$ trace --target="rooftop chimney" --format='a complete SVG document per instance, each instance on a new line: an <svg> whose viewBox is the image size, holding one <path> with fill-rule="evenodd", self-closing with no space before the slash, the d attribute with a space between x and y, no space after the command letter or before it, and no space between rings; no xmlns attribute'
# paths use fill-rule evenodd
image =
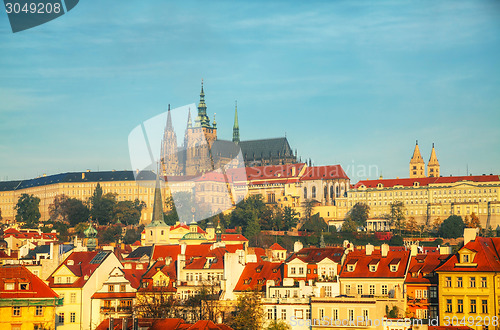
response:
<svg viewBox="0 0 500 330"><path fill-rule="evenodd" d="M479 228L465 228L464 231L464 247L468 242L473 241L474 241L479 230Z"/></svg>
<svg viewBox="0 0 500 330"><path fill-rule="evenodd" d="M294 244L294 251L295 253L299 251L303 248L303 244L299 241L296 241Z"/></svg>
<svg viewBox="0 0 500 330"><path fill-rule="evenodd" d="M374 246L371 244L367 244L366 247L366 254L367 256L372 255L372 254L374 250Z"/></svg>
<svg viewBox="0 0 500 330"><path fill-rule="evenodd" d="M381 256L383 257L387 257L389 250L389 245L385 243L381 245Z"/></svg>

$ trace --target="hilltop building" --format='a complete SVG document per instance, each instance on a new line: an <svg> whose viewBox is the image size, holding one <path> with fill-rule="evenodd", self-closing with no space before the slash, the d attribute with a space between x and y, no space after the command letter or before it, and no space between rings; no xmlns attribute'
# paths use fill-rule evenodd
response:
<svg viewBox="0 0 500 330"><path fill-rule="evenodd" d="M189 112L182 146L177 146L177 135L172 122L170 107L168 107L167 120L161 146L161 156L162 174L166 176L191 176L213 171L233 162L232 167L238 167L234 159L241 149L245 164L240 164L239 167L246 166L269 165L283 165L297 163L297 153L293 153L286 137L280 138L240 141L240 137L237 106L235 104L235 114L232 141L218 139L215 117L212 124L207 114L207 106L205 100L205 95L202 81L199 103L197 109L197 114L193 122L191 118L191 112Z"/></svg>

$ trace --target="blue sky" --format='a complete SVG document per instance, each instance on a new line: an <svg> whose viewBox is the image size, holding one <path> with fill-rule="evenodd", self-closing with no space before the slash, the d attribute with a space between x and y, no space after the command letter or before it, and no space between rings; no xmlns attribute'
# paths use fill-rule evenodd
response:
<svg viewBox="0 0 500 330"><path fill-rule="evenodd" d="M385 178L408 177L408 164L417 138L425 161L430 157L431 144L435 141L442 175L465 175L467 165L472 174L500 173L500 3L496 1L275 1L218 1L180 2L152 1L131 2L103 0L83 2L61 18L32 29L12 34L5 11L0 14L0 180L22 179L68 171L130 169L127 138L131 130L142 122L165 111L169 102L174 108L198 101L201 77L205 82L206 100L210 117L216 112L220 138L231 139L234 101L238 100L241 139L286 136L303 158L312 158L315 164L342 164L353 181L383 174ZM362 169L372 166L372 173Z"/></svg>

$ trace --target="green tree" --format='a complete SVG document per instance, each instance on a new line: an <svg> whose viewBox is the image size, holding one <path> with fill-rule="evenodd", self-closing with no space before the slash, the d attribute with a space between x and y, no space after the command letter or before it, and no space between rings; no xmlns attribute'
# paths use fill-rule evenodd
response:
<svg viewBox="0 0 500 330"><path fill-rule="evenodd" d="M66 195L62 194L58 195L60 194L56 195L53 201L49 206L49 214L50 220L55 221L67 221L66 216L64 213L64 209L63 204L67 201L68 197Z"/></svg>
<svg viewBox="0 0 500 330"><path fill-rule="evenodd" d="M264 314L261 304L261 298L259 292L249 291L238 297L237 302L236 311L236 315L230 324L231 327L235 330L258 330L262 329L263 318Z"/></svg>
<svg viewBox="0 0 500 330"><path fill-rule="evenodd" d="M102 225L106 225L110 223L113 217L113 210L116 203L116 194L110 193L104 195L101 187L99 183L98 183L92 195L89 199L90 210L90 214L92 221L96 222Z"/></svg>
<svg viewBox="0 0 500 330"><path fill-rule="evenodd" d="M74 232L78 237L83 238L84 236L84 231L88 228L89 224L85 222L79 222L74 228Z"/></svg>
<svg viewBox="0 0 500 330"><path fill-rule="evenodd" d="M64 213L65 217L68 219L71 226L75 226L80 223L87 222L89 218L90 212L88 208L80 199L70 198L65 201L63 205Z"/></svg>
<svg viewBox="0 0 500 330"><path fill-rule="evenodd" d="M405 223L404 225L405 215L406 209L404 205L404 202L400 201L390 202L390 209L389 220L399 232L399 236L401 236Z"/></svg>
<svg viewBox="0 0 500 330"><path fill-rule="evenodd" d="M115 221L120 220L120 222L126 225L135 225L139 223L141 215L143 209L147 205L142 201L136 200L134 201L120 201L115 204L113 208L113 220Z"/></svg>
<svg viewBox="0 0 500 330"><path fill-rule="evenodd" d="M232 227L241 227L244 234L247 228L254 219L257 218L260 228L260 219L266 208L262 195L257 194L255 195L251 195L236 205L236 206L232 213L231 212L230 225ZM255 224L251 225L255 228Z"/></svg>
<svg viewBox="0 0 500 330"><path fill-rule="evenodd" d="M306 230L306 231L315 233L315 234L319 235L323 232L328 230L328 226L322 217L319 216L319 212L310 217L310 219L305 222L301 228L302 230Z"/></svg>
<svg viewBox="0 0 500 330"><path fill-rule="evenodd" d="M120 226L118 225L111 225L113 226L109 226L103 231L99 231L98 234L99 243L107 243L118 242L121 238L122 230Z"/></svg>
<svg viewBox="0 0 500 330"><path fill-rule="evenodd" d="M438 232L438 236L445 238L455 238L463 236L465 225L463 221L461 216L456 215L452 215L443 221Z"/></svg>
<svg viewBox="0 0 500 330"><path fill-rule="evenodd" d="M311 199L306 199L302 204L304 211L303 221L306 222L311 219L312 214L314 209L314 201Z"/></svg>
<svg viewBox="0 0 500 330"><path fill-rule="evenodd" d="M369 216L370 208L367 204L359 202L352 207L352 208L349 212L348 217L355 222L358 226L362 226L364 227L366 226L366 222Z"/></svg>
<svg viewBox="0 0 500 330"><path fill-rule="evenodd" d="M260 224L256 214L253 214L251 219L246 227L244 231L244 236L253 244L251 245L256 245L257 241L257 239L261 231Z"/></svg>
<svg viewBox="0 0 500 330"><path fill-rule="evenodd" d="M128 229L125 234L123 240L125 244L132 244L139 240L141 240L141 233L144 227L142 226L140 226L137 228Z"/></svg>
<svg viewBox="0 0 500 330"><path fill-rule="evenodd" d="M40 198L27 194L22 194L18 199L18 201L15 207L16 212L15 221L24 223L23 228L37 228L41 215L39 209Z"/></svg>
<svg viewBox="0 0 500 330"><path fill-rule="evenodd" d="M344 232L356 232L358 227L358 224L353 220L348 217L348 218L345 219L342 225L341 231Z"/></svg>
<svg viewBox="0 0 500 330"><path fill-rule="evenodd" d="M290 230L294 228L297 224L299 220L298 215L298 213L292 208L288 206L285 206L282 211L282 217L284 225L283 231L284 230Z"/></svg>
<svg viewBox="0 0 500 330"><path fill-rule="evenodd" d="M275 320L269 324L266 329L267 330L291 330L291 326L282 320Z"/></svg>

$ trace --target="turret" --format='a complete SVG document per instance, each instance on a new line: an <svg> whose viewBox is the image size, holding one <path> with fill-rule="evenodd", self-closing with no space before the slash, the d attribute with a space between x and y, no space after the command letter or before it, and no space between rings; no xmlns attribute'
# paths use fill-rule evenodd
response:
<svg viewBox="0 0 500 330"><path fill-rule="evenodd" d="M409 168L409 177L412 178L420 178L425 177L425 163L421 155L418 144L418 140L417 140L413 155L410 161Z"/></svg>
<svg viewBox="0 0 500 330"><path fill-rule="evenodd" d="M427 167L427 176L430 177L439 177L440 175L440 167L436 154L434 146L434 142L432 145L432 149L429 161Z"/></svg>

